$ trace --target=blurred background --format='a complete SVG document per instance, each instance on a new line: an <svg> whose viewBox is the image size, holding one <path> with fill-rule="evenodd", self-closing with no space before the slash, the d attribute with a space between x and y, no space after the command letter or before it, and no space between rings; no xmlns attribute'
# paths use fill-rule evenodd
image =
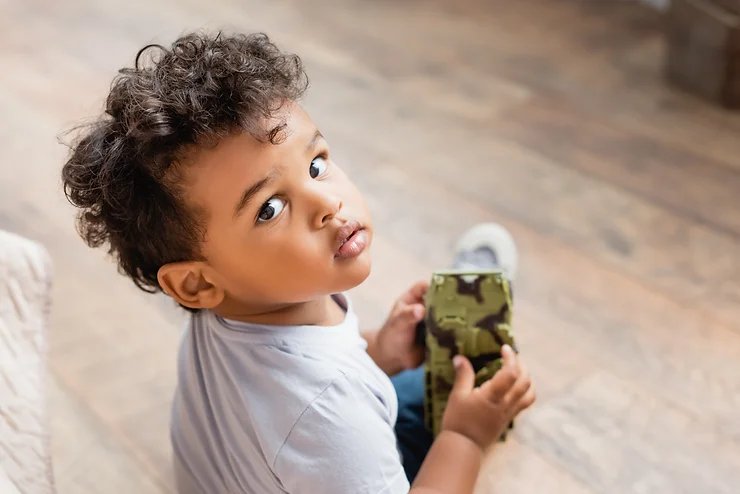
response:
<svg viewBox="0 0 740 494"><path fill-rule="evenodd" d="M515 432L486 460L479 484L479 493L737 493L740 482L740 115L731 108L740 102L740 2L716 0L528 0L516 2L473 0L272 0L66 0L0 0L0 228L40 242L50 253L54 269L46 393L49 410L55 483L59 493L173 493L168 426L178 340L184 317L167 298L140 293L103 253L86 247L75 231L74 214L60 187L60 170L68 151L57 139L67 130L100 112L112 78L147 43L167 44L189 29L265 31L282 47L299 53L307 65L311 86L305 102L337 158L364 193L375 219L374 272L353 295L361 320L367 328L381 324L393 299L413 282L450 263L455 238L476 222L497 221L511 230L520 248L521 265L516 285L515 332L539 390L538 403L519 418Z"/></svg>

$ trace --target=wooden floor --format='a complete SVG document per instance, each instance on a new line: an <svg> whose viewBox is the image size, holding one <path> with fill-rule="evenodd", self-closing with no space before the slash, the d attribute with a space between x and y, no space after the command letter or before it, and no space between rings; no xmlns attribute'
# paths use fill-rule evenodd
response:
<svg viewBox="0 0 740 494"><path fill-rule="evenodd" d="M166 299L139 293L100 253L89 250L75 234L71 210L61 193L59 171L67 150L56 139L66 129L98 111L115 69L131 62L138 47L151 42L166 43L191 28L265 30L283 46L302 54L313 84L305 103L343 164L366 195L376 221L375 267L370 279L353 294L366 327L381 323L396 293L449 262L455 237L477 221L500 221L512 231L520 247L522 264L517 284L516 332L540 391L537 405L522 416L512 437L487 460L478 493L651 493L738 493L740 471L740 118L666 87L661 70L664 48L660 14L630 2L434 0L423 1L301 0L162 0L72 0L65 2L0 0L0 227L43 241L53 255L56 274L49 392L53 410L54 458L59 493L173 493L168 440L168 418L179 329L183 318Z"/></svg>

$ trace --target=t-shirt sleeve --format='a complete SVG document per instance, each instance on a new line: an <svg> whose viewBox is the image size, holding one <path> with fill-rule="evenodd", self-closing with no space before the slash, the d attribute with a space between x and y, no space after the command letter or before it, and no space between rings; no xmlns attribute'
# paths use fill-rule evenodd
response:
<svg viewBox="0 0 740 494"><path fill-rule="evenodd" d="M291 494L407 494L410 488L397 447L395 434L385 406L358 378L345 376L331 383L299 418L277 455L274 465L275 471L285 490Z"/></svg>

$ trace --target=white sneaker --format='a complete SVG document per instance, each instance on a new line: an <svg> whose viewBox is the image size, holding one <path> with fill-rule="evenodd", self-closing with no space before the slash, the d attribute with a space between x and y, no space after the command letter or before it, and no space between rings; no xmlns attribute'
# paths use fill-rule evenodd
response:
<svg viewBox="0 0 740 494"><path fill-rule="evenodd" d="M456 245L453 267L457 269L501 269L509 280L513 282L518 266L518 251L512 235L502 225L495 223L481 223L471 228L461 236Z"/></svg>

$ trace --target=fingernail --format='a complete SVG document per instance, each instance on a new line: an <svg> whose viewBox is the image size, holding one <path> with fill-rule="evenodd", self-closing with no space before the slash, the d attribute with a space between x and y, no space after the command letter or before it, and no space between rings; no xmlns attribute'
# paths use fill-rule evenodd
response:
<svg viewBox="0 0 740 494"><path fill-rule="evenodd" d="M424 311L422 307L418 307L417 305L414 310L414 317L417 319L421 319L423 316Z"/></svg>
<svg viewBox="0 0 740 494"><path fill-rule="evenodd" d="M453 365L455 369L459 369L462 364L462 357L458 355L453 358Z"/></svg>

